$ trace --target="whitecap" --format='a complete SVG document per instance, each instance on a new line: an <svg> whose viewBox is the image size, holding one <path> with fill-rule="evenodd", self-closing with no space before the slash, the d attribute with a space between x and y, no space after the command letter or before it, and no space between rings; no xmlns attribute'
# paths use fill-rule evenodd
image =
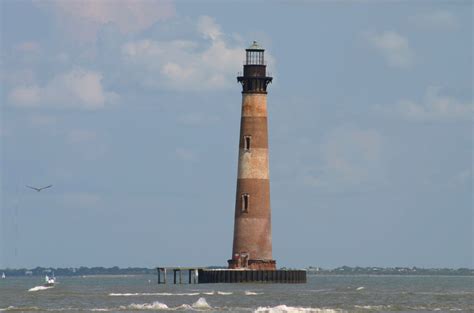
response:
<svg viewBox="0 0 474 313"><path fill-rule="evenodd" d="M109 293L109 296L137 296L140 294L136 293Z"/></svg>
<svg viewBox="0 0 474 313"><path fill-rule="evenodd" d="M317 293L322 292L330 291L333 289L317 289L313 290L308 290L309 292L313 292Z"/></svg>
<svg viewBox="0 0 474 313"><path fill-rule="evenodd" d="M214 295L215 293L215 291L211 291L209 292L203 292L203 294L208 295Z"/></svg>
<svg viewBox="0 0 474 313"><path fill-rule="evenodd" d="M251 291L245 291L245 295L249 296L252 295L260 295L264 293L259 293Z"/></svg>
<svg viewBox="0 0 474 313"><path fill-rule="evenodd" d="M371 310L376 310L380 311L381 310L385 310L391 307L389 306L391 305L356 305L354 306L355 308Z"/></svg>
<svg viewBox="0 0 474 313"><path fill-rule="evenodd" d="M227 292L221 291L217 291L217 294L220 295L230 295L234 293L232 292Z"/></svg>
<svg viewBox="0 0 474 313"><path fill-rule="evenodd" d="M194 303L193 302L192 308L197 309L210 309L212 308L207 302L205 298L201 297Z"/></svg>
<svg viewBox="0 0 474 313"><path fill-rule="evenodd" d="M152 303L137 304L133 303L129 305L126 307L127 309L146 310L166 310L170 308L165 304L158 301L156 301Z"/></svg>
<svg viewBox="0 0 474 313"><path fill-rule="evenodd" d="M31 288L28 290L29 292L40 291L50 289L54 287L55 286L38 286Z"/></svg>
<svg viewBox="0 0 474 313"><path fill-rule="evenodd" d="M42 310L40 308L35 306L29 307L20 307L10 306L6 308L0 308L0 311L15 311L19 312L28 311L38 311Z"/></svg>
<svg viewBox="0 0 474 313"><path fill-rule="evenodd" d="M193 309L193 307L191 305L187 304L183 304L179 306L173 309L176 310L184 310L188 311Z"/></svg>
<svg viewBox="0 0 474 313"><path fill-rule="evenodd" d="M295 307L284 305L277 305L279 306L271 307L259 307L253 312L264 313L328 313L345 312L343 311L334 309L324 308L299 307Z"/></svg>

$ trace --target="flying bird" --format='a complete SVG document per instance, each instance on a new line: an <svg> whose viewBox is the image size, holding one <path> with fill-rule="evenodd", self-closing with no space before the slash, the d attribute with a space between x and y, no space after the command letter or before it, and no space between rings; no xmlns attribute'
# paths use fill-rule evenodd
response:
<svg viewBox="0 0 474 313"><path fill-rule="evenodd" d="M46 189L52 187L52 185L49 185L44 187L38 188L30 186L27 185L26 187L30 188L37 191L38 192L43 191L41 190Z"/></svg>

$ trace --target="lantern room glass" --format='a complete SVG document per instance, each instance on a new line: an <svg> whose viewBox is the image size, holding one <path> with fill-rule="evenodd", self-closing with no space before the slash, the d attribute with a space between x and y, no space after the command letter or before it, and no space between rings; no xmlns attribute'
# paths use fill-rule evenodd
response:
<svg viewBox="0 0 474 313"><path fill-rule="evenodd" d="M264 65L264 51L262 50L256 50L258 51L252 50L248 50L246 53L246 64L249 65Z"/></svg>

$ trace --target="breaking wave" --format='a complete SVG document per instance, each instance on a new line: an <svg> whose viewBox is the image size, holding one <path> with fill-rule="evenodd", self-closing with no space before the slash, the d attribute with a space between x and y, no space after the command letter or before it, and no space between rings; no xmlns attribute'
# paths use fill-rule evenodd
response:
<svg viewBox="0 0 474 313"><path fill-rule="evenodd" d="M252 295L260 295L264 293L259 293L251 291L245 291L245 295L249 296Z"/></svg>
<svg viewBox="0 0 474 313"><path fill-rule="evenodd" d="M120 307L124 309L143 310L166 310L170 308L165 304L158 301L156 301L150 304L146 303L142 304L137 304L133 303L129 305L126 307Z"/></svg>
<svg viewBox="0 0 474 313"><path fill-rule="evenodd" d="M227 292L221 291L217 291L217 294L220 295L231 295L234 293L232 292Z"/></svg>
<svg viewBox="0 0 474 313"><path fill-rule="evenodd" d="M261 307L257 308L254 312L261 313L337 313L346 312L344 311L335 309L321 308L317 308L295 307L283 305L278 305L280 306L270 307Z"/></svg>
<svg viewBox="0 0 474 313"><path fill-rule="evenodd" d="M199 309L210 309L212 308L207 302L205 298L201 297L194 303L193 302L192 308Z"/></svg>
<svg viewBox="0 0 474 313"><path fill-rule="evenodd" d="M377 311L381 311L386 310L391 308L391 305L355 305L354 307L358 309L363 309Z"/></svg>
<svg viewBox="0 0 474 313"><path fill-rule="evenodd" d="M10 311L17 312L34 311L38 311L41 309L39 308L34 306L30 307L20 307L10 306L6 308L0 308L0 311Z"/></svg>
<svg viewBox="0 0 474 313"><path fill-rule="evenodd" d="M27 291L29 292L40 291L50 289L55 287L53 286L38 286L31 288Z"/></svg>
<svg viewBox="0 0 474 313"><path fill-rule="evenodd" d="M203 292L204 295L214 295L215 293L215 291L211 291L207 292Z"/></svg>

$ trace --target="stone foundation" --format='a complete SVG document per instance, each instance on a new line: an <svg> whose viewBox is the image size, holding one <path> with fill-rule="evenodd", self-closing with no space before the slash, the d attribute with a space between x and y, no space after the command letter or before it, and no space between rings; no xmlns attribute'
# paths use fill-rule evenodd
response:
<svg viewBox="0 0 474 313"><path fill-rule="evenodd" d="M230 259L232 260L228 260L229 268L229 269L260 270L276 270L276 261L274 260L251 260L253 259L248 260L248 264L245 265L247 266L242 266L239 259Z"/></svg>

